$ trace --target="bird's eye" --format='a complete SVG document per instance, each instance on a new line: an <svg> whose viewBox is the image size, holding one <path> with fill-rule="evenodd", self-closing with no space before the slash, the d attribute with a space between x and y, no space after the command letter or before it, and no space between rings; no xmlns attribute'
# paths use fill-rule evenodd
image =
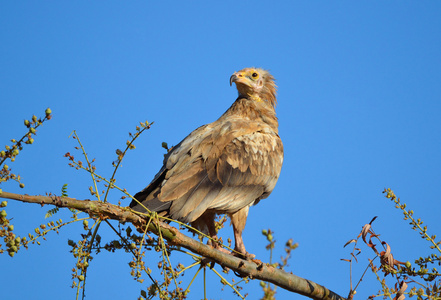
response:
<svg viewBox="0 0 441 300"><path fill-rule="evenodd" d="M258 76L258 74L257 73L253 73L252 76L253 78L257 78Z"/></svg>

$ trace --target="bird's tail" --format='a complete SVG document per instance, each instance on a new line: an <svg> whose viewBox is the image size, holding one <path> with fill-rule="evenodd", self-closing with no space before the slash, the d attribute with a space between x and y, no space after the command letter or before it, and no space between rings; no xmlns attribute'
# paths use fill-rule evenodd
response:
<svg viewBox="0 0 441 300"><path fill-rule="evenodd" d="M171 202L163 202L161 201L157 198L156 197L150 200L146 200L147 196L151 193L144 192L146 191L142 191L135 194L134 198L135 198L139 201L132 200L129 207L136 211L143 212L147 212L146 208L151 211L154 211L159 213L168 211L171 205Z"/></svg>

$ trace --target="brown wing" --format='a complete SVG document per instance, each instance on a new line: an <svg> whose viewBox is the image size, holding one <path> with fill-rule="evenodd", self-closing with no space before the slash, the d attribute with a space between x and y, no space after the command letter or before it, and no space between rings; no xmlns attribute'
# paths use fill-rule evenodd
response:
<svg viewBox="0 0 441 300"><path fill-rule="evenodd" d="M273 189L277 181L283 161L283 147L279 136L268 126L264 123L240 119L239 118L220 123L215 122L199 128L193 132L171 151L165 160L163 167L149 186L134 196L150 209L157 211L168 210L171 217L186 222L192 222L208 209L218 213L233 213L259 200L267 197Z"/></svg>
<svg viewBox="0 0 441 300"><path fill-rule="evenodd" d="M151 183L144 189L133 196L143 205L133 200L129 206L135 210L143 212L145 211L144 207L152 211L163 211L168 210L171 205L171 202L163 202L158 199L158 195L166 181L165 177L169 178L172 173L171 171L178 161L182 163L186 161L190 158L190 150L193 142L195 142L200 139L200 136L206 133L208 125L204 125L195 130L177 145L173 147L165 157L163 166L155 176Z"/></svg>

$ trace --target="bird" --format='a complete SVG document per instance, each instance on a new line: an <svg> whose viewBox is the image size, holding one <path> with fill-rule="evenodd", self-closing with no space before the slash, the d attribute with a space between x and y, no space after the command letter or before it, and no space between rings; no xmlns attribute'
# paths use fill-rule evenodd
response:
<svg viewBox="0 0 441 300"><path fill-rule="evenodd" d="M227 214L231 220L235 242L234 251L230 252L216 242L208 242L216 249L236 256L248 258L254 256L246 251L242 235L250 207L271 194L278 180L283 162L283 145L278 133L278 121L275 110L277 102L276 96L277 88L274 77L266 70L253 67L234 72L230 79L230 86L235 82L238 93L238 97L228 110L215 121L197 128L175 146L165 155L162 167L148 186L135 194L130 206L133 210L141 212L154 211L161 215L186 223L210 236L214 241L218 241L215 219L216 215Z"/></svg>

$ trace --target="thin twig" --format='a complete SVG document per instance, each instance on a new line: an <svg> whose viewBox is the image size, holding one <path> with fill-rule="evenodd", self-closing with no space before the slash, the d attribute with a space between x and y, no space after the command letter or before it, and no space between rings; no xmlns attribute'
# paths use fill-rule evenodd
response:
<svg viewBox="0 0 441 300"><path fill-rule="evenodd" d="M287 290L319 300L320 299L339 300L344 298L336 294L325 287L310 281L276 268L267 264L259 265L252 261L248 261L223 252L203 244L183 234L177 229L167 224L160 222L153 221L148 225L148 230L157 235L161 231L162 236L174 245L180 246L209 259L244 276L272 283ZM140 216L140 214L129 209L103 202L86 200L79 200L67 197L31 196L4 192L0 194L0 198L6 198L30 203L55 205L61 207L70 207L87 213L92 217L97 217L103 219L114 219L123 222L129 222L138 228L145 228L148 221Z"/></svg>

